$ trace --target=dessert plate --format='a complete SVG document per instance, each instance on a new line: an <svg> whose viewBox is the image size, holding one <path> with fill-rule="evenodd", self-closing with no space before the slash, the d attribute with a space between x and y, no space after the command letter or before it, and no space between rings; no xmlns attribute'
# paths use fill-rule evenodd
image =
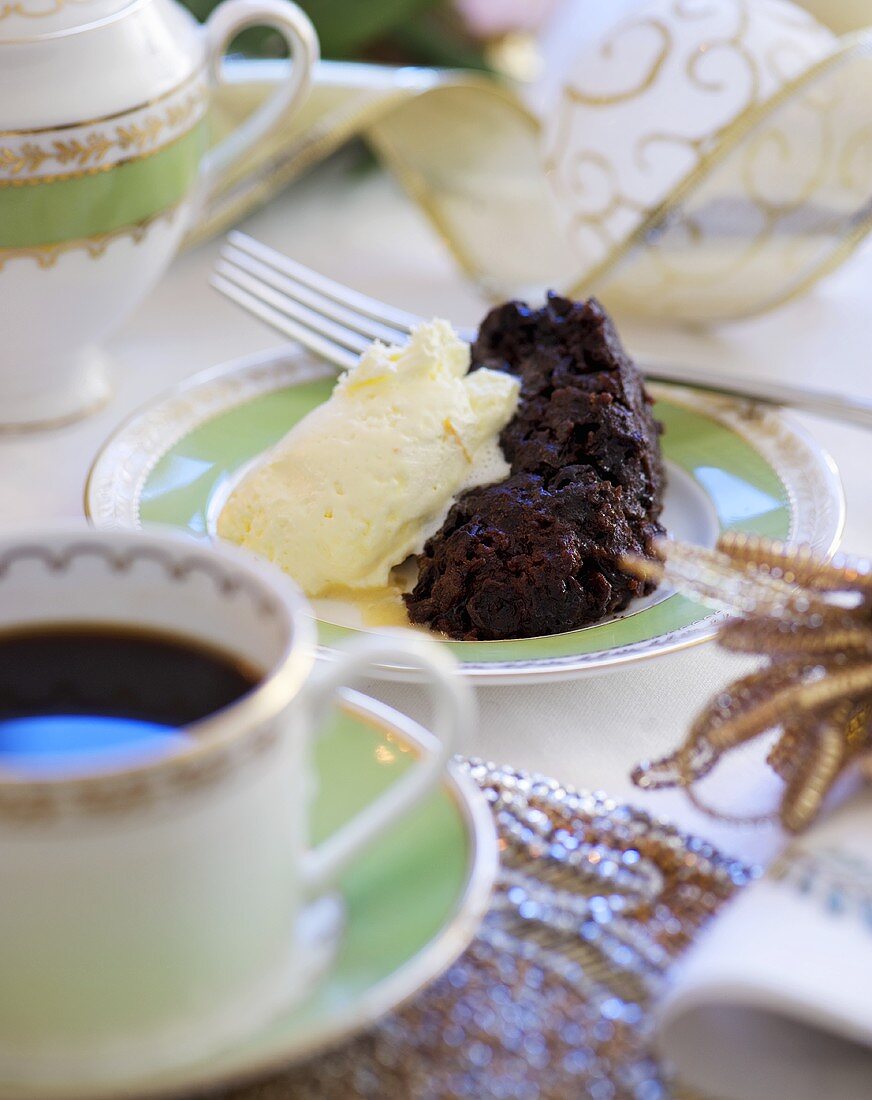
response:
<svg viewBox="0 0 872 1100"><path fill-rule="evenodd" d="M335 963L310 998L281 1015L244 1042L206 1060L142 1078L124 1087L95 1082L77 1087L59 1085L51 1091L0 1080L0 1100L154 1100L216 1090L275 1073L368 1026L422 988L451 965L471 941L488 906L498 864L496 833L488 806L475 784L451 763L441 787L404 820L403 827L377 842L341 882L345 926ZM411 720L373 700L349 691L315 748L318 783L313 810L313 843L327 837L397 780L432 736Z"/></svg>
<svg viewBox="0 0 872 1100"><path fill-rule="evenodd" d="M200 374L131 417L105 445L93 465L86 488L85 510L99 528L135 528L145 523L167 524L210 538L217 505L242 469L330 394L336 378L333 369L296 348L284 348L247 358ZM691 389L649 386L657 399L656 414L666 427L662 443L669 476L664 521L671 536L711 547L724 530L737 530L804 544L827 556L836 549L844 522L844 496L833 460L787 418L754 405L718 398ZM719 616L663 587L647 599L636 601L621 615L585 628L552 636L493 642L449 642L467 674L483 684L557 680L612 669L713 638ZM337 642L364 627L352 609L316 603L322 654L328 655ZM414 670L384 666L385 677L408 678Z"/></svg>

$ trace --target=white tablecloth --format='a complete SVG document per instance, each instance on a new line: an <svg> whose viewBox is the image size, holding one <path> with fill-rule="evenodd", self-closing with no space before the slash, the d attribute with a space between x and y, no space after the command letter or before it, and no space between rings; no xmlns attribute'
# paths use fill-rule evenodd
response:
<svg viewBox="0 0 872 1100"><path fill-rule="evenodd" d="M481 689L479 732L472 752L526 769L543 771L571 784L627 797L715 840L736 855L763 860L784 841L775 829L726 829L693 812L678 793L644 795L633 788L627 774L636 760L668 750L682 737L692 716L715 690L744 666L707 645L622 672L569 684ZM36 524L53 518L82 516L83 483L95 452L123 417L176 382L216 363L279 343L279 337L221 298L206 282L218 248L216 241L179 258L165 279L108 348L116 361L116 393L108 406L90 419L60 430L0 438L0 515L4 524ZM345 155L319 168L246 223L249 232L332 276L420 314L445 316L461 324L475 324L486 305L459 273L422 216L387 176L375 169L363 175ZM835 388L872 396L872 373L869 368L872 251L865 251L813 295L770 316L710 332L643 329L627 323L621 329L631 349L665 359ZM861 431L822 421L804 420L820 442L832 452L842 472L850 505L844 548L872 554L872 516L868 490L872 438ZM415 686L370 685L370 691L415 714L422 704Z"/></svg>

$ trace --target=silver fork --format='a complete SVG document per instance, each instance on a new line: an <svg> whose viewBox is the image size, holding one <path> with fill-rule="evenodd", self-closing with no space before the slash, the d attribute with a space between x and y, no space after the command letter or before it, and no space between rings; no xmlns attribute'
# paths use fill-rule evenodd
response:
<svg viewBox="0 0 872 1100"><path fill-rule="evenodd" d="M217 290L269 325L344 370L356 365L360 354L374 339L396 344L404 343L422 318L381 302L323 276L241 232L233 230L228 237L210 282ZM724 374L675 365L642 362L638 365L647 379L661 383L692 386L696 389L776 407L787 407L872 429L872 400L761 380L737 379ZM473 340L474 333L461 332L465 339Z"/></svg>

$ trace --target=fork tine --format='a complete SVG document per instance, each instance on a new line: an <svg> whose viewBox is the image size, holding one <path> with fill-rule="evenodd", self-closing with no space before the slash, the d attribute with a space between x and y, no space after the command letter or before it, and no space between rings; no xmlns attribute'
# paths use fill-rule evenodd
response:
<svg viewBox="0 0 872 1100"><path fill-rule="evenodd" d="M212 286L227 297L263 321L320 356L343 369L351 369L358 363L358 357L354 353L298 323L263 302L257 297L220 274L214 273L210 280Z"/></svg>
<svg viewBox="0 0 872 1100"><path fill-rule="evenodd" d="M246 272L254 276L288 298L327 318L363 335L369 340L380 340L388 344L404 344L408 339L408 331L377 322L324 296L232 245L226 245L221 252L221 257Z"/></svg>
<svg viewBox="0 0 872 1100"><path fill-rule="evenodd" d="M367 338L309 309L271 287L253 275L240 269L226 259L221 259L216 265L216 273L224 277L277 311L306 328L357 354L361 353L371 344Z"/></svg>
<svg viewBox="0 0 872 1100"><path fill-rule="evenodd" d="M238 230L229 232L227 242L281 272L306 287L333 301L366 317L406 333L421 323L422 318L379 301L343 285L306 267Z"/></svg>

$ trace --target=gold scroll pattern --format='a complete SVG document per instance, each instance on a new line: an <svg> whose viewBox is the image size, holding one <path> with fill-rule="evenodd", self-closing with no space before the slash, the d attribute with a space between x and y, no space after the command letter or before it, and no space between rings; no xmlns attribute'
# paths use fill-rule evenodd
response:
<svg viewBox="0 0 872 1100"><path fill-rule="evenodd" d="M872 35L847 39L837 51L797 79L730 129L665 203L646 219L639 230L575 288L580 291L594 289L619 311L710 323L764 311L803 294L819 279L844 261L872 228Z"/></svg>
<svg viewBox="0 0 872 1100"><path fill-rule="evenodd" d="M592 272L609 265L616 251L676 185L694 171L736 121L809 65L832 44L832 36L807 16L786 15L776 6L767 6L764 14L749 0L731 0L729 5L713 5L710 0L676 0L662 6L661 16L624 20L600 46L597 65L583 68L570 82L546 134L546 168L565 214L588 283ZM599 73L599 84L628 71L634 74L627 88L583 86L591 71ZM615 132L628 134L629 147L616 147ZM641 58L642 75L620 59ZM603 124L611 110L617 122L607 131Z"/></svg>

